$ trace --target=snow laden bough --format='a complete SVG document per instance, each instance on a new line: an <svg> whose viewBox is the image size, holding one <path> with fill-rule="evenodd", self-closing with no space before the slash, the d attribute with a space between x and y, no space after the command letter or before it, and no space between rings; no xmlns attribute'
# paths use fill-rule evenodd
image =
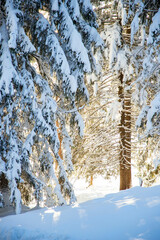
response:
<svg viewBox="0 0 160 240"><path fill-rule="evenodd" d="M130 24L130 28L131 32L130 37L130 44L132 48L131 63L136 71L134 77L131 87L134 86L133 90L134 90L133 96L136 96L134 100L140 111L136 122L136 126L138 130L138 136L141 141L147 139L147 147L146 152L151 149L151 154L147 154L148 161L153 161L153 170L151 175L153 180L154 173L159 174L159 170L158 168L160 156L160 144L159 140L160 130L160 94L159 89L160 83L159 78L160 80L160 3L158 0L150 1L144 1L140 0L132 1L127 1L121 0L121 11L126 11L124 24ZM146 159L146 167L148 163ZM151 182L148 177L146 179ZM147 171L149 169L147 166Z"/></svg>
<svg viewBox="0 0 160 240"><path fill-rule="evenodd" d="M84 75L89 72L93 71L97 72L96 62L94 58L92 50L103 47L103 43L97 31L96 16L89 1L79 0L68 0L64 1L58 0L42 1L44 0L30 1L4 0L0 7L0 123L0 207L6 207L5 199L3 196L5 182L10 192L10 201L15 207L17 214L21 212L21 203L28 205L32 200L36 200L37 205L42 203L47 206L55 204L63 204L75 201L75 196L71 185L68 179L68 175L73 169L71 151L72 142L66 127L66 117L71 116L82 137L84 125L83 120L77 110L83 106L79 106L74 102L78 94L89 100L88 92L85 85L84 79ZM63 137L62 146L64 156L60 156L59 152L60 146L59 131Z"/></svg>
<svg viewBox="0 0 160 240"><path fill-rule="evenodd" d="M136 78L132 85L136 85L135 95L137 95L138 103L140 107L141 111L137 120L137 127L140 128L140 127L144 130L144 134L146 137L151 136L159 136L159 110L160 106L159 101L159 83L160 55L160 50L159 46L160 40L160 4L157 0L145 2L141 0L133 1L125 1L121 0L121 10L126 11L127 9L127 14L125 16L125 23L130 22L131 30L131 42L130 42L133 47L132 54L132 58L131 62L136 69Z"/></svg>

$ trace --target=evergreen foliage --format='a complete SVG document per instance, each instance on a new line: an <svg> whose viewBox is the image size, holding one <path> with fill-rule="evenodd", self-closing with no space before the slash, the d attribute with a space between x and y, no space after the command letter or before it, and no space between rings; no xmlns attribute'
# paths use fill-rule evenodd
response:
<svg viewBox="0 0 160 240"><path fill-rule="evenodd" d="M71 140L66 128L65 121L67 113L71 113L73 122L77 123L81 135L83 135L83 122L78 112L77 100L81 95L85 99L89 99L88 93L84 80L84 75L89 72L93 71L97 72L96 65L92 50L103 46L103 42L98 34L97 29L96 16L89 1L78 0L52 0L48 1L44 0L34 0L30 1L14 0L3 0L0 6L0 127L0 176L4 175L10 189L10 201L15 205L16 213L20 213L22 199L26 204L32 199L31 195L33 194L37 200L37 205L41 200L48 205L55 203L63 204L67 201L71 202L75 201L74 193L71 185L68 179L68 173L73 170L71 158ZM59 155L59 150L60 144L57 131L61 130L63 138L63 146L65 154L64 162ZM26 196L28 185L30 189L28 196ZM58 163L58 169L55 170L54 164ZM59 130L55 122L59 122L60 125ZM2 200L2 195L0 192L0 197ZM21 193L23 197L21 200Z"/></svg>

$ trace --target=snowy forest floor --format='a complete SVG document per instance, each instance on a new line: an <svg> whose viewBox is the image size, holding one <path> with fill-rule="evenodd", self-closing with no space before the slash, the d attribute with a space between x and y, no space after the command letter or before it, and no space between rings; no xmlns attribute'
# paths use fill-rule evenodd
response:
<svg viewBox="0 0 160 240"><path fill-rule="evenodd" d="M118 192L118 180L110 180L106 181L101 178L97 178L94 182L93 186L88 187L88 184L83 180L72 181L73 183L78 202L71 206L67 206L47 208L40 209L17 215L13 215L4 217L0 217L0 240L160 240L160 185L154 186L149 188L145 188L136 186L128 190Z"/></svg>

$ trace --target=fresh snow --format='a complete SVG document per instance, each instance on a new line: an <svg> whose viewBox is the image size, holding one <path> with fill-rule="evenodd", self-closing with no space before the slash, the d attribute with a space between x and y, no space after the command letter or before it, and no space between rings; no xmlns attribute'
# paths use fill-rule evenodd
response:
<svg viewBox="0 0 160 240"><path fill-rule="evenodd" d="M148 44L152 44L154 40L153 41L153 36L157 34L160 30L160 26L159 22L160 16L160 7L157 13L156 13L152 19L153 21L150 27L148 40L147 41ZM156 42L157 40L157 43L160 39L160 36L157 36Z"/></svg>
<svg viewBox="0 0 160 240"><path fill-rule="evenodd" d="M146 129L148 132L152 130L153 132L153 125L152 121L153 117L157 114L158 115L160 111L160 93L158 93L152 101L151 104L151 106L148 111L147 116L147 120Z"/></svg>
<svg viewBox="0 0 160 240"><path fill-rule="evenodd" d="M58 0L50 0L52 8L51 7L52 11L58 11L59 9L58 4Z"/></svg>
<svg viewBox="0 0 160 240"><path fill-rule="evenodd" d="M74 113L76 114L75 118L75 122L76 120L79 128L79 133L81 137L83 136L84 132L84 127L85 127L83 119L79 112Z"/></svg>
<svg viewBox="0 0 160 240"><path fill-rule="evenodd" d="M135 35L139 29L139 12L137 12L131 24L131 44L133 44L134 37L134 33Z"/></svg>
<svg viewBox="0 0 160 240"><path fill-rule="evenodd" d="M78 203L68 206L45 208L28 212L18 215L13 215L5 217L0 217L0 239L3 240L31 240L83 240L160 240L160 185L154 186L149 188L145 188L137 186L127 190L115 193L118 189L118 181L105 181L100 177L98 182L94 180L94 186L88 187L85 181L79 180L73 183L78 200ZM107 191L113 192L104 196Z"/></svg>

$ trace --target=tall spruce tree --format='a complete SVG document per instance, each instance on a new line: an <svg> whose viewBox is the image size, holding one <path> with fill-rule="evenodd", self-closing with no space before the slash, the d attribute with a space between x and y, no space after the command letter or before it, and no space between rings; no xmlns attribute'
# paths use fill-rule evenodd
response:
<svg viewBox="0 0 160 240"><path fill-rule="evenodd" d="M97 4L96 8L100 22L100 30L106 46L104 53L106 59L104 62L101 81L98 81L99 89L98 87L97 98L92 97L90 106L84 110L84 117L88 126L85 133L85 137L82 141L83 145L73 149L76 168L88 177L98 174L110 175L116 171L119 164L120 174L120 189L125 189L131 187L131 166L133 166L139 171L138 176L143 178L145 186L149 184L151 176L155 177L157 169L153 169L153 165L150 160L155 158L155 167L159 162L159 98L159 42L159 1L154 1L154 6L148 1L125 1L113 0L109 1L92 1ZM138 129L141 141L138 141L135 129L135 124ZM94 82L94 77L92 76L90 81ZM148 139L144 137L153 137Z"/></svg>
<svg viewBox="0 0 160 240"><path fill-rule="evenodd" d="M156 159L157 165L159 161L159 142L158 140L154 151L151 143L155 144L155 139L159 134L159 56L159 26L160 28L159 19L159 9L160 5L159 1L154 1L154 4L148 1L121 1L115 0L111 6L109 3L103 8L112 6L115 7L112 13L113 21L111 21L111 17L108 17L107 22L112 27L108 27L106 41L110 43L108 44L109 48L108 55L109 61L109 69L110 67L110 61L113 62L112 71L119 71L119 76L120 84L118 88L119 101L122 103L120 123L119 127L120 135L120 189L128 188L131 184L131 153L133 153L131 146L131 135L132 131L131 127L134 105L137 104L141 110L140 114L136 123L137 127L141 127L141 135L143 150L146 146L146 140L148 144L146 151L150 151L150 156L146 154L145 158L143 160L143 164L150 165L147 164L148 158L152 158L157 154ZM120 32L116 26L117 34L114 34L114 27L110 24L116 20L117 15L118 25L120 28ZM152 141L148 141L145 137L152 137ZM118 32L120 33L120 40L116 41L118 38ZM113 36L114 40L109 41L110 36ZM137 156L137 162L143 156ZM148 172L153 172L152 169L148 168ZM112 32L108 30L113 29Z"/></svg>
<svg viewBox="0 0 160 240"><path fill-rule="evenodd" d="M159 80L160 68L160 58L159 60L160 50L159 46L160 42L160 2L156 0L152 1L123 1L123 6L128 9L127 21L131 21L131 43L133 47L132 56L133 62L137 69L136 77L132 85L135 89L134 95L137 96L135 102L139 109L139 116L136 122L136 124L139 134L139 138L145 147L141 153L140 159L137 159L137 163L139 167L139 174L141 174L144 181L145 185L149 185L154 182L157 177L159 173L160 161L160 151L159 136L160 130L159 126L160 106L159 95L160 97L159 88L160 84Z"/></svg>
<svg viewBox="0 0 160 240"><path fill-rule="evenodd" d="M131 179L131 130L132 124L131 111L131 92L129 88L134 74L134 70L130 61L131 55L131 51L130 44L128 41L128 34L130 30L130 26L129 24L125 26L125 16L121 1L112 0L107 2L98 8L99 10L103 11L103 16L102 20L103 28L102 33L104 41L106 46L105 53L106 64L104 77L104 79L106 75L106 81L108 81L110 85L114 86L112 92L111 90L112 95L108 100L106 97L106 102L108 102L107 112L107 116L108 126L115 126L116 130L116 137L119 141L116 143L114 140L114 144L116 144L116 150L114 162L113 167L116 161L119 163L120 183L120 190L130 188L132 184ZM112 129L109 135L112 137ZM114 153L111 153L111 156L114 156ZM114 135L113 139L115 139Z"/></svg>
<svg viewBox="0 0 160 240"><path fill-rule="evenodd" d="M101 35L105 43L105 51L96 58L102 58L103 54L105 59L104 59L102 71L102 76L99 82L95 81L95 92L93 95L97 93L97 99L93 96L92 100L93 104L93 108L90 104L91 109L87 111L86 123L89 127L86 131L86 137L84 147L85 157L83 157L84 166L87 177L101 173L107 176L118 172L118 166L120 169L120 174L121 184L120 189L125 189L131 187L131 91L125 88L130 85L133 73L133 68L129 66L130 62L130 48L129 50L126 34L127 29L123 25L124 20L121 14L121 5L119 1L98 1L99 4L96 9L97 10L101 25L100 27ZM91 76L91 80L93 83L95 77ZM80 165L77 160L77 168ZM77 151L81 154L81 149ZM97 83L99 87L97 92Z"/></svg>
<svg viewBox="0 0 160 240"><path fill-rule="evenodd" d="M27 204L34 196L38 205L41 200L47 205L55 203L62 204L75 201L75 196L71 185L68 179L68 175L73 169L71 158L71 140L66 128L66 116L70 115L72 123L77 124L80 134L83 135L83 121L78 111L79 107L78 103L79 97L83 98L83 102L88 101L89 97L87 89L84 80L84 75L89 72L93 71L97 72L95 59L93 55L93 50L103 46L103 42L100 37L96 29L98 26L96 22L96 16L89 1L81 0L34 0L30 1L14 0L2 0L0 6L0 180L1 187L0 198L0 207L5 206L5 202L2 201L6 186L10 189L10 201L15 207L16 213L20 213L22 200ZM57 130L60 130L63 137L64 161L59 155L59 149L60 143ZM55 162L58 166L55 170Z"/></svg>

